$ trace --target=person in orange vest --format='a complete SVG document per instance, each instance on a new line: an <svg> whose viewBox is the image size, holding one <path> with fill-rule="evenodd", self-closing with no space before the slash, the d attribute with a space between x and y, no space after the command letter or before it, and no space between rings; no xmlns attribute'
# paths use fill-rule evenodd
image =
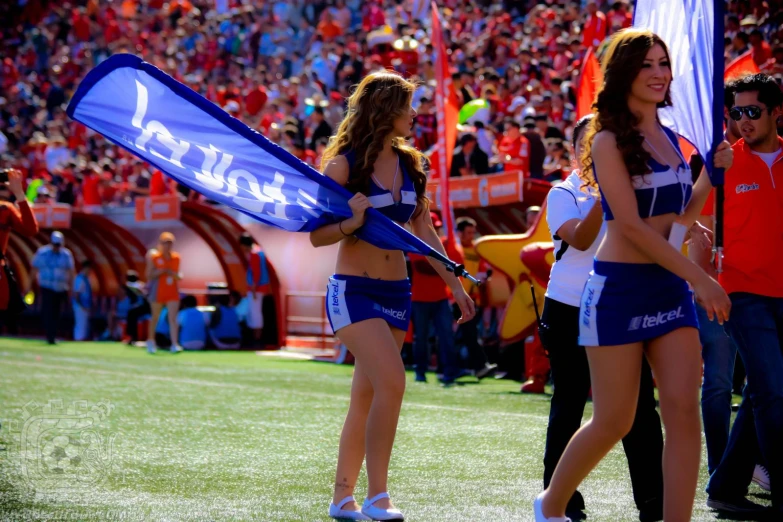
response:
<svg viewBox="0 0 783 522"><path fill-rule="evenodd" d="M269 273L265 253L258 248L254 248L258 244L249 233L245 232L240 236L239 241L248 261L247 276L248 292L247 297L248 307L246 323L253 332L255 341L261 345L264 324L263 305L264 291L269 283Z"/></svg>
<svg viewBox="0 0 783 522"><path fill-rule="evenodd" d="M179 309L179 293L178 282L182 277L180 270L180 255L172 250L175 238L171 232L163 232L159 238L158 249L151 249L147 255L146 276L149 289L149 298L152 315L149 324L147 343L147 351L152 354L156 353L155 336L155 328L163 308L167 307L172 341L171 352L177 353L183 350L178 343L178 324L176 319Z"/></svg>

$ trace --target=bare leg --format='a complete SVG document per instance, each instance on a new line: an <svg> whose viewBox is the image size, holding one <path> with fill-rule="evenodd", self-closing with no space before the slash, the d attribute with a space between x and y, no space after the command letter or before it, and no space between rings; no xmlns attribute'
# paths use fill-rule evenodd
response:
<svg viewBox="0 0 783 522"><path fill-rule="evenodd" d="M369 489L368 498L387 490L388 469L405 385L405 371L399 354L406 332L390 328L386 322L380 319L372 319L353 324L338 331L337 335L353 354L356 359L349 409L341 436L334 495L335 503L353 494L364 457L366 452ZM387 509L393 507L389 500L383 499L374 504L378 507ZM357 505L349 504L343 508L350 510L358 509Z"/></svg>
<svg viewBox="0 0 783 522"><path fill-rule="evenodd" d="M179 328L177 317L180 305L179 301L172 301L167 303L166 304L168 315L168 319L170 330L171 336L172 346L179 346L179 336L178 338Z"/></svg>
<svg viewBox="0 0 783 522"><path fill-rule="evenodd" d="M647 349L647 356L653 371L659 391L660 407L666 434L663 458L664 484L664 521L669 522L690 522L696 492L701 454L701 432L699 394L702 361L698 331L694 328L680 328L650 342Z"/></svg>
<svg viewBox="0 0 783 522"><path fill-rule="evenodd" d="M542 510L545 517L564 517L568 501L584 479L613 447L618 442L629 432L633 424L638 399L643 352L641 343L604 347L586 347L590 369L594 409L593 417L573 436L559 462L544 496Z"/></svg>
<svg viewBox="0 0 783 522"><path fill-rule="evenodd" d="M154 342L155 338L155 329L164 305L163 303L154 302L150 302L151 316L148 326L148 334L147 339L149 343L150 340Z"/></svg>

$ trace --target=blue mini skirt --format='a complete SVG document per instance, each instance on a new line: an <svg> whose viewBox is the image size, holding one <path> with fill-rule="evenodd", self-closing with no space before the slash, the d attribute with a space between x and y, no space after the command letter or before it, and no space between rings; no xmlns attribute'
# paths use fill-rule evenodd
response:
<svg viewBox="0 0 783 522"><path fill-rule="evenodd" d="M334 333L353 323L375 318L384 319L390 326L407 332L410 320L411 310L411 285L409 279L391 281L374 279L365 277L342 275L336 274L329 278L327 287L326 306L328 318Z"/></svg>
<svg viewBox="0 0 783 522"><path fill-rule="evenodd" d="M686 281L657 264L639 264L596 261L583 291L580 309L580 327L579 344L583 346L610 346L640 342L656 338L682 327L699 328L692 292Z"/></svg>

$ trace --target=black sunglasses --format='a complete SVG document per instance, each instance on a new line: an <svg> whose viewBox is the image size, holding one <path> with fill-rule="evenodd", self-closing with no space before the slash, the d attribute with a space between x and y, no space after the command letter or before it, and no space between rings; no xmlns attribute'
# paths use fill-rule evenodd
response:
<svg viewBox="0 0 783 522"><path fill-rule="evenodd" d="M761 116L763 110L761 107L754 105L748 106L735 106L729 110L729 115L733 120L737 121L741 120L743 113L747 115L750 120L758 120Z"/></svg>

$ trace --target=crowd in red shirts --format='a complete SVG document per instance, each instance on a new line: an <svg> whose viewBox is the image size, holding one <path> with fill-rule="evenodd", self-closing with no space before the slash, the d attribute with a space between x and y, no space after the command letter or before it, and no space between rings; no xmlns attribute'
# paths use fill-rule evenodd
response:
<svg viewBox="0 0 783 522"><path fill-rule="evenodd" d="M434 109L434 52L429 33L429 0L297 0L275 1L226 0L78 0L74 1L22 0L0 5L3 26L0 47L0 150L4 166L20 167L28 180L44 180L30 197L81 205L130 204L135 197L179 192L185 197L199 197L65 115L64 109L79 82L90 69L114 53L133 52L178 79L315 167L327 140L342 117L345 97L364 74L391 67L421 83L412 100L418 113L412 141L422 150L429 150L436 141L437 116ZM481 108L463 117L451 175L460 176L521 169L529 176L557 181L570 171L569 139L576 114L574 106L582 61L589 46L600 54L608 35L633 23L629 2L605 0L504 0L441 0L439 4L449 46L449 60L460 105L476 102ZM783 74L783 3L779 0L728 1L726 60L750 50L761 69L772 74Z"/></svg>

